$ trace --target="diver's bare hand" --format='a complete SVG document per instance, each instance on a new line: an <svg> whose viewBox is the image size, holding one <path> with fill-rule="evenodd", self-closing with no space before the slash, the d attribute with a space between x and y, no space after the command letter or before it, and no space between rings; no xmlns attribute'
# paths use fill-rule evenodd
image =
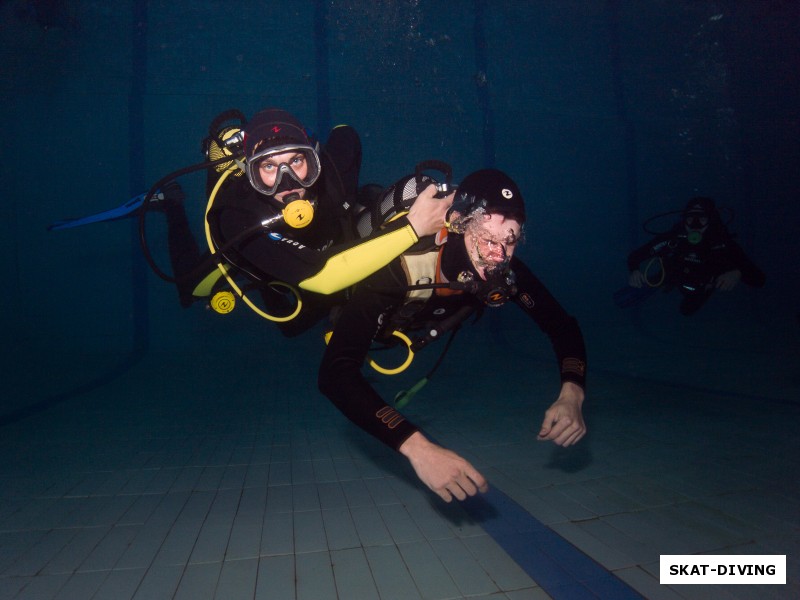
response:
<svg viewBox="0 0 800 600"><path fill-rule="evenodd" d="M418 196L409 211L407 217L418 237L433 235L437 233L443 228L447 211L452 204L455 193L450 194L443 198L435 198L434 196L437 192L436 185L430 184Z"/></svg>
<svg viewBox="0 0 800 600"><path fill-rule="evenodd" d="M576 443L586 434L586 428L582 414L582 405L584 397L583 388L571 382L564 382L559 397L546 412L541 428L536 439L542 441L551 440L557 445L566 447Z"/></svg>
<svg viewBox="0 0 800 600"><path fill-rule="evenodd" d="M716 279L715 284L716 288L722 291L730 291L735 288L741 279L741 271L737 269L720 274Z"/></svg>
<svg viewBox="0 0 800 600"><path fill-rule="evenodd" d="M645 282L645 278L642 272L638 269L633 271L629 273L629 286L636 288L641 288Z"/></svg>
<svg viewBox="0 0 800 600"><path fill-rule="evenodd" d="M452 451L432 443L419 432L415 432L400 446L399 451L408 458L421 481L448 503L454 498L462 500L469 496L473 496L478 492L487 492L488 484L485 479L469 462Z"/></svg>

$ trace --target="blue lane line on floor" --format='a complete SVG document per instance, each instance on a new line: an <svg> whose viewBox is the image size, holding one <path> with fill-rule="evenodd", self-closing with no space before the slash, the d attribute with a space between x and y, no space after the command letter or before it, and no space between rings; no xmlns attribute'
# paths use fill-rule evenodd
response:
<svg viewBox="0 0 800 600"><path fill-rule="evenodd" d="M612 598L616 600L641 600L643 596L531 515L527 511L501 491L491 488L487 493L469 498L462 502L462 506L526 573L548 594L555 600L585 599L595 597L603 599Z"/></svg>

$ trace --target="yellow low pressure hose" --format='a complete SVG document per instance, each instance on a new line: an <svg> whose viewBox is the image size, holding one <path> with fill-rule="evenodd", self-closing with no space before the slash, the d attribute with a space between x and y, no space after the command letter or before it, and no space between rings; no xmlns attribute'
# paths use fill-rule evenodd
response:
<svg viewBox="0 0 800 600"><path fill-rule="evenodd" d="M291 291L295 296L297 300L297 305L294 311L290 315L283 317L278 317L268 314L249 299L230 275L226 264L221 260L217 262L217 266L231 287L242 300L258 315L268 320L275 322L286 322L291 320L298 315L302 307L302 302L298 291L292 286L284 282L275 281L268 284L271 286L277 286L284 287ZM209 249L212 255L217 255L215 246L212 239L208 217L218 192L223 182L233 173L240 168L235 164L233 164L225 170L216 183L209 197L205 213L205 233Z"/></svg>
<svg viewBox="0 0 800 600"><path fill-rule="evenodd" d="M395 375L401 373L409 367L414 358L414 353L411 348L412 342L402 331L394 330L391 335L399 338L406 344L407 350L407 356L403 363L393 369L381 367L371 357L368 362L369 366L379 373L386 375ZM324 340L327 346L332 336L333 332L329 331L325 333Z"/></svg>

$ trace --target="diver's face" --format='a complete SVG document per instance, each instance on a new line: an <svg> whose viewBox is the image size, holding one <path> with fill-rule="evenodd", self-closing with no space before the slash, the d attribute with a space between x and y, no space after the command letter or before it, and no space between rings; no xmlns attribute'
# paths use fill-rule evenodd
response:
<svg viewBox="0 0 800 600"><path fill-rule="evenodd" d="M708 216L702 215L689 215L684 220L684 225L686 230L693 231L697 231L704 232L710 222Z"/></svg>
<svg viewBox="0 0 800 600"><path fill-rule="evenodd" d="M285 153L268 156L261 161L258 166L258 170L259 176L266 187L270 187L274 185L281 165L287 165L294 173L298 181L303 181L307 178L309 169L308 163L305 154L291 151ZM285 196L294 193L304 194L304 188L298 184L297 188L284 190L275 194L274 198L282 202Z"/></svg>
<svg viewBox="0 0 800 600"><path fill-rule="evenodd" d="M519 241L523 225L513 218L494 213L478 215L468 223L464 235L464 240L469 257L477 273L482 279L486 279L486 270L504 266L508 264Z"/></svg>

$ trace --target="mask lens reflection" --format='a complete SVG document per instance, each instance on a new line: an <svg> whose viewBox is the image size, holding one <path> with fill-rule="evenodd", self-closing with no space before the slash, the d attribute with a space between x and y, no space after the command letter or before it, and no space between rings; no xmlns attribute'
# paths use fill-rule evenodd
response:
<svg viewBox="0 0 800 600"><path fill-rule="evenodd" d="M506 258L507 252L505 244L495 239L487 237L478 238L478 243L481 254L486 257L495 257Z"/></svg>

